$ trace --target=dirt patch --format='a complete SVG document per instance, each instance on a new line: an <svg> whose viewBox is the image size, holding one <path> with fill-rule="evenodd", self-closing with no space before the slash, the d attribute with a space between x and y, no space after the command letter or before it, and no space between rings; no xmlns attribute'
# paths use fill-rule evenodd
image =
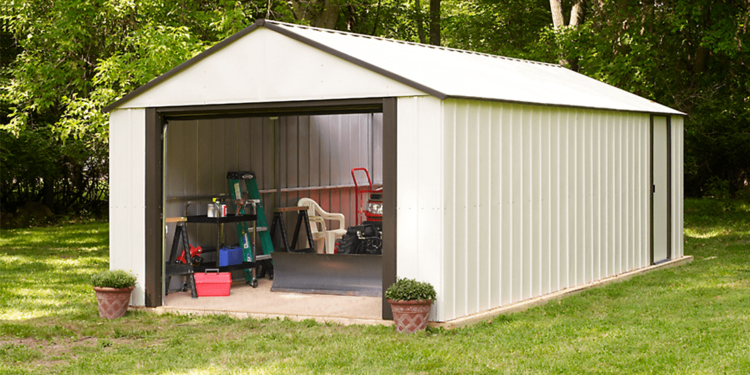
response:
<svg viewBox="0 0 750 375"><path fill-rule="evenodd" d="M41 353L40 358L24 361L25 367L35 368L34 367L52 368L75 361L79 358L79 353L101 351L120 346L130 346L139 344L139 340L130 338L100 338L89 336L76 339L64 339L60 338L51 340L40 340L32 338L4 338L0 339L0 347L25 347ZM145 348L159 345L165 340L157 340L155 341L149 341L147 345L141 345Z"/></svg>

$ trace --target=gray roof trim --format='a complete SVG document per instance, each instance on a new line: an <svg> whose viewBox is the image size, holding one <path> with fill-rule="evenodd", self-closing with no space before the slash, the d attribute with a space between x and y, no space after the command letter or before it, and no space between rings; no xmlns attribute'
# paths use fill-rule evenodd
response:
<svg viewBox="0 0 750 375"><path fill-rule="evenodd" d="M309 39L291 31L286 28L298 26L268 21L264 21L264 27L320 50L345 60L349 62L384 76L406 85L441 99L445 99L448 95L444 93L389 71L349 55L318 42ZM308 29L324 32L329 31L313 28Z"/></svg>
<svg viewBox="0 0 750 375"><path fill-rule="evenodd" d="M220 42L203 52L175 67L163 74L155 78L127 94L118 100L102 109L103 112L107 113L158 84L211 55L231 43L253 31L264 24L261 22L256 22L226 39Z"/></svg>

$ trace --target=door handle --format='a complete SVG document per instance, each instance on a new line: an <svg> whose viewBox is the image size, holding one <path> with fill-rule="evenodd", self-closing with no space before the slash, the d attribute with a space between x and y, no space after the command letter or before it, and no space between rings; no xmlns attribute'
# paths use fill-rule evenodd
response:
<svg viewBox="0 0 750 375"><path fill-rule="evenodd" d="M654 185L652 185L652 193L655 193L656 191L656 186Z"/></svg>

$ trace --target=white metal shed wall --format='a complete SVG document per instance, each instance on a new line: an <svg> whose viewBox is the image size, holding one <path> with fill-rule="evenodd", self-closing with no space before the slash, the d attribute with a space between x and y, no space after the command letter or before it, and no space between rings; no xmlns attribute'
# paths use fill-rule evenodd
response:
<svg viewBox="0 0 750 375"><path fill-rule="evenodd" d="M671 127L672 177L672 220L672 258L679 258L684 256L684 224L683 220L684 216L684 120L682 116L671 116Z"/></svg>
<svg viewBox="0 0 750 375"><path fill-rule="evenodd" d="M144 306L145 302L144 288L145 282L145 155L145 109L124 109L113 111L110 116L110 169L109 173L110 195L110 212L109 216L110 230L110 269L121 269L132 271L137 277L137 285L131 297L131 305Z"/></svg>
<svg viewBox="0 0 750 375"><path fill-rule="evenodd" d="M430 320L442 320L442 297L444 289L443 275L441 271L443 258L443 185L443 135L442 102L435 97L419 96L398 99L397 170L397 276L411 278L432 283L438 294L437 306L431 310Z"/></svg>
<svg viewBox="0 0 750 375"><path fill-rule="evenodd" d="M645 114L447 99L443 104L444 122L434 131L445 136L432 135L429 143L443 143L444 221L440 244L444 244L437 320L444 321L535 297L649 265L650 171L650 116ZM673 121L673 165L681 165L681 138L677 138L679 121ZM681 198L673 195L673 222L681 223ZM401 269L404 234L399 230L399 276ZM678 168L673 168L673 187L682 186ZM673 244L681 244L681 237L675 224ZM674 246L673 257L682 255L681 246ZM399 189L408 184L402 180L399 169ZM399 129L403 126L399 103ZM404 155L399 147L399 160ZM399 206L403 196L399 190Z"/></svg>

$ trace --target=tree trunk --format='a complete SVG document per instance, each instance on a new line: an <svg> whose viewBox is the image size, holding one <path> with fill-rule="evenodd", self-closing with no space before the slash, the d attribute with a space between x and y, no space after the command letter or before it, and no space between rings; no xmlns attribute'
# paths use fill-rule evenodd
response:
<svg viewBox="0 0 750 375"><path fill-rule="evenodd" d="M571 15L569 23L569 26L574 27L578 25L582 22L583 16L583 0L577 0L573 5L571 11Z"/></svg>
<svg viewBox="0 0 750 375"><path fill-rule="evenodd" d="M564 20L562 10L561 0L550 0L550 4L554 28L557 30L564 26Z"/></svg>
<svg viewBox="0 0 750 375"><path fill-rule="evenodd" d="M424 31L421 12L421 4L420 0L415 0L415 14L417 30L418 35L420 42L421 43L426 44L425 32Z"/></svg>
<svg viewBox="0 0 750 375"><path fill-rule="evenodd" d="M297 20L304 20L309 22L311 26L331 29L335 29L341 10L341 4L340 0L316 0L308 2L304 2L299 0L290 0L292 13Z"/></svg>
<svg viewBox="0 0 750 375"><path fill-rule="evenodd" d="M430 45L441 46L441 24L440 20L441 12L440 8L441 4L441 0L430 0Z"/></svg>

